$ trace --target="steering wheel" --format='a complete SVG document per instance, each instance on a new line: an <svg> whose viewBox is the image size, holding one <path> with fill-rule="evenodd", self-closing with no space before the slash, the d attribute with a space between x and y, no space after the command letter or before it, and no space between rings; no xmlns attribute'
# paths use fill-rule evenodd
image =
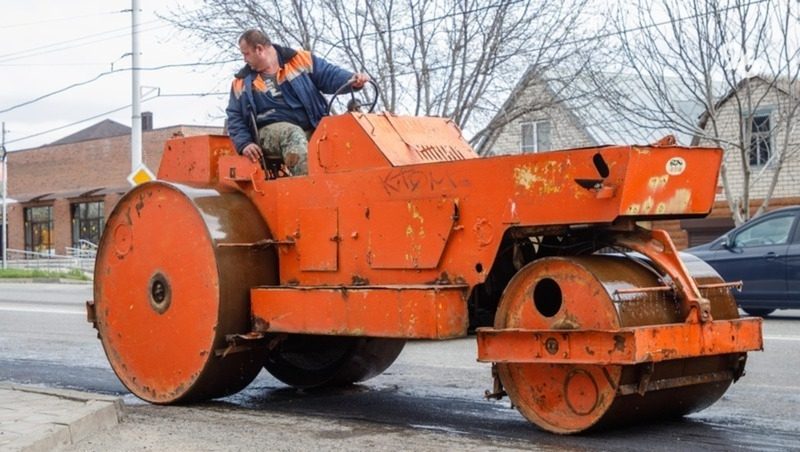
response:
<svg viewBox="0 0 800 452"><path fill-rule="evenodd" d="M368 113L372 113L376 106L379 95L379 89L376 83L371 79L364 85L368 84L372 86L373 90L373 94L371 98L367 96L361 91L364 98L367 102L362 103L359 99L356 98L354 90L350 89L349 93L351 98L347 104L347 111L353 112L360 111L362 106L369 104ZM336 98L344 93L349 88L351 88L352 81L349 80L337 89L333 94L329 102L328 102L326 114L330 116L333 103Z"/></svg>

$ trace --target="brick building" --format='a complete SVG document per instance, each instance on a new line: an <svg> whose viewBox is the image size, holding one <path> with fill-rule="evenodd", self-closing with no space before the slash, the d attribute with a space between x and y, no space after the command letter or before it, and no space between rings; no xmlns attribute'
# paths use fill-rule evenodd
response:
<svg viewBox="0 0 800 452"><path fill-rule="evenodd" d="M725 151L725 160L728 189L734 204L744 205L744 184L749 187L749 205L751 213L756 211L768 193L769 188L774 180L775 185L767 210L800 204L800 114L798 110L800 94L797 84L779 80L770 81L757 75L744 80L715 104L713 121L708 113L700 117L700 128L709 131L708 135L713 135L710 129L715 128ZM730 208L724 192L720 189L713 212L705 221L683 220L680 227L687 232L691 245L698 245L718 236L734 226ZM714 145L714 141L698 136L692 140L692 145ZM743 120L750 123L749 137L739 137ZM747 158L751 170L749 180L745 180L743 168L743 158ZM746 145L739 147L739 141L745 141ZM749 110L741 104L750 105Z"/></svg>
<svg viewBox="0 0 800 452"><path fill-rule="evenodd" d="M8 153L8 196L13 200L8 206L8 250L21 250L54 254L65 254L70 247L79 248L90 243L97 244L108 216L119 199L130 187L127 178L131 170L130 159L130 128L109 119L50 144ZM155 173L158 169L165 141L176 135L190 136L222 133L222 127L191 126L179 125L156 129L152 129L152 116L146 113L143 117L142 151L144 163Z"/></svg>

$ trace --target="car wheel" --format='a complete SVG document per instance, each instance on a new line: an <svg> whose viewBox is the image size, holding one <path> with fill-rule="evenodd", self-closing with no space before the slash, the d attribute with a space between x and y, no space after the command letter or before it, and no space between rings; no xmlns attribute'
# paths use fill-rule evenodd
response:
<svg viewBox="0 0 800 452"><path fill-rule="evenodd" d="M775 311L775 309L770 309L750 308L746 308L748 309L743 308L744 311L748 314L752 316L766 317L767 316Z"/></svg>

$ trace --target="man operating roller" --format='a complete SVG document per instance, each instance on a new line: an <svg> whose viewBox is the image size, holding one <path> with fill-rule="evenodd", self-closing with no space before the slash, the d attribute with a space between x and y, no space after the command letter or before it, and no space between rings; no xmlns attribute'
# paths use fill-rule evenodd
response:
<svg viewBox="0 0 800 452"><path fill-rule="evenodd" d="M370 79L365 73L352 73L328 62L306 50L294 50L273 44L265 34L258 30L249 29L240 36L238 44L246 65L235 75L226 112L228 120L228 131L238 153L247 157L254 162L263 161L264 157L281 158L290 175L307 174L307 146L309 137L326 112L326 102L322 93L331 94L350 81L353 89L360 89Z"/></svg>

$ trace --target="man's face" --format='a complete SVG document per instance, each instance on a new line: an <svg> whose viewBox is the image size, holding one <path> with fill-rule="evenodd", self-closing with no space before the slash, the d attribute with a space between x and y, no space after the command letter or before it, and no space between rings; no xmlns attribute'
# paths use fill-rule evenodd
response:
<svg viewBox="0 0 800 452"><path fill-rule="evenodd" d="M266 69L266 51L265 47L261 45L251 46L244 41L240 41L239 46L240 50L245 61L254 71L261 72Z"/></svg>

